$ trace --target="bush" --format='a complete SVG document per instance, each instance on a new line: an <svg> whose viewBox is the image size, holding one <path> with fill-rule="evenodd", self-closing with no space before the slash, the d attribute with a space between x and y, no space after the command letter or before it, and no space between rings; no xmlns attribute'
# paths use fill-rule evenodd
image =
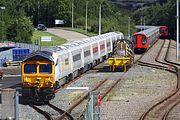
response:
<svg viewBox="0 0 180 120"><path fill-rule="evenodd" d="M10 23L7 27L7 35L6 35L8 40L15 41L13 42L18 42L31 43L31 37L33 33L34 29L34 28L31 21L28 17L22 17L15 20L13 18L10 22Z"/></svg>

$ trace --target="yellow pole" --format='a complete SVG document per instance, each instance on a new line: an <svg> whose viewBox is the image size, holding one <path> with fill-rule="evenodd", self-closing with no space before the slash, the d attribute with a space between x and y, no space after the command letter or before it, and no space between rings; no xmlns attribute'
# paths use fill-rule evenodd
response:
<svg viewBox="0 0 180 120"><path fill-rule="evenodd" d="M126 63L124 66L124 72L126 72Z"/></svg>
<svg viewBox="0 0 180 120"><path fill-rule="evenodd" d="M113 64L113 73L115 68Z"/></svg>

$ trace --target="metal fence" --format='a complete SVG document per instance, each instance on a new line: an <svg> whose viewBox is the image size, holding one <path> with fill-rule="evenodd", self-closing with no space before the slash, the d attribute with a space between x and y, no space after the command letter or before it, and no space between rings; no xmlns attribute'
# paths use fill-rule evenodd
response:
<svg viewBox="0 0 180 120"><path fill-rule="evenodd" d="M4 59L1 59L0 57L0 67L3 67L3 63L7 60Z"/></svg>
<svg viewBox="0 0 180 120"><path fill-rule="evenodd" d="M0 90L1 94L1 119L3 120L7 120L8 118L8 120L12 119L19 120L19 91L15 89L12 89L8 88L6 89L2 89Z"/></svg>
<svg viewBox="0 0 180 120"><path fill-rule="evenodd" d="M90 92L89 96L90 96L87 106L86 112L85 115L85 120L100 120L100 106L98 106L98 97L99 93L95 92Z"/></svg>
<svg viewBox="0 0 180 120"><path fill-rule="evenodd" d="M2 52L0 52L0 59L4 59L5 61L8 60L13 60L12 49L7 50Z"/></svg>
<svg viewBox="0 0 180 120"><path fill-rule="evenodd" d="M35 51L39 49L40 48L36 45L31 44L21 43L9 41L5 41L3 42L9 45L14 45L16 47L27 48L31 50L29 51Z"/></svg>

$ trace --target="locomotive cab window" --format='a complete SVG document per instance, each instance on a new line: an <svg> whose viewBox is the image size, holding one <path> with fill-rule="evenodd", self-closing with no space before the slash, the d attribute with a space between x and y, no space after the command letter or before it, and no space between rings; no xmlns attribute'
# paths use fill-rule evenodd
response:
<svg viewBox="0 0 180 120"><path fill-rule="evenodd" d="M142 36L142 44L145 45L146 43L146 36Z"/></svg>
<svg viewBox="0 0 180 120"><path fill-rule="evenodd" d="M39 72L42 73L52 73L52 65L50 64L40 64L39 68Z"/></svg>
<svg viewBox="0 0 180 120"><path fill-rule="evenodd" d="M24 67L24 73L27 74L33 74L37 73L37 65L35 64L25 64Z"/></svg>
<svg viewBox="0 0 180 120"><path fill-rule="evenodd" d="M137 41L136 38L137 40L136 36L133 36L132 39L133 44L137 44Z"/></svg>

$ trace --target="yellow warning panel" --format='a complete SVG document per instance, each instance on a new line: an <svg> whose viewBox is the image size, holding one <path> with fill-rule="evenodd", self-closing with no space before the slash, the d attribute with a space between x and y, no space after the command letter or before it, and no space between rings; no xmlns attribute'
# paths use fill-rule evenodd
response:
<svg viewBox="0 0 180 120"><path fill-rule="evenodd" d="M120 58L116 57L118 58L110 58L108 59L108 63L111 69L111 71L114 71L115 69L115 67L123 67L125 73L126 71L126 65L130 65L131 64L131 60L130 57L124 58Z"/></svg>

